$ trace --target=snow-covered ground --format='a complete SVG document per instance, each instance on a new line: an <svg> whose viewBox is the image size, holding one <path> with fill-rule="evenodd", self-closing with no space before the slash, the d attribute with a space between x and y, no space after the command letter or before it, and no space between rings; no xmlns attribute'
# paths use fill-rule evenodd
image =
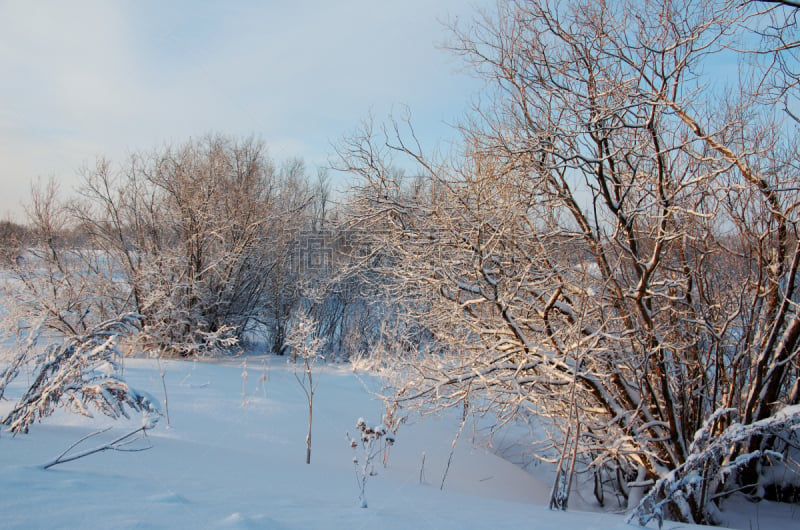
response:
<svg viewBox="0 0 800 530"><path fill-rule="evenodd" d="M134 453L104 452L45 470L40 467L82 436L104 426L114 425L103 437L105 441L141 425L141 417L114 423L100 416L93 420L60 412L25 435L0 434L0 528L264 528L397 529L528 528L589 529L628 528L624 516L576 511L556 512L546 509L549 485L486 450L470 446L470 436L461 436L443 491L439 488L459 419L450 417L428 418L401 426L386 468L379 462L366 487L369 509L360 509L352 451L344 433L352 433L359 416L376 425L381 419L384 405L370 393L381 389L378 380L343 367L317 368L319 384L315 398L312 465L305 465L306 404L304 392L282 358L247 358L247 379L243 378L242 359L225 363L165 362L170 427L164 418L149 435L152 449ZM754 520L737 513L733 521L741 528L790 528L800 524L800 510L763 503ZM130 384L164 400L159 371L154 360L127 360L125 376ZM0 414L8 412L11 402L0 402ZM666 523L664 528L693 528L689 525ZM101 442L93 438L85 444L88 448Z"/></svg>

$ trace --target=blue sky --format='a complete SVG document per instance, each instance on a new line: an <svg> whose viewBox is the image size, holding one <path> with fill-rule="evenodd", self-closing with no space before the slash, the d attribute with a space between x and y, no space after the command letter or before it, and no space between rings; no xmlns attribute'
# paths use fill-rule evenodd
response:
<svg viewBox="0 0 800 530"><path fill-rule="evenodd" d="M102 155L121 163L127 154L214 131L239 136L254 135L266 141L275 160L302 156L311 167L325 164L331 144L371 113L380 121L401 105L409 106L418 132L429 148L455 136L447 124L457 121L481 86L478 81L462 71L459 60L436 46L449 36L441 22L456 17L462 21L472 19L477 7L491 5L493 0L407 0L403 2L378 0L212 1L91 0L59 1L0 0L0 183L0 216L18 216L34 179L55 176L66 194L76 186L79 166Z"/></svg>

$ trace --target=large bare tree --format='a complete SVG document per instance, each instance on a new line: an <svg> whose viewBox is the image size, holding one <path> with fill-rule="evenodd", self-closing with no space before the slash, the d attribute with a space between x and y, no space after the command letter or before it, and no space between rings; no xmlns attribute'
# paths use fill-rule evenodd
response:
<svg viewBox="0 0 800 530"><path fill-rule="evenodd" d="M463 128L463 149L445 164L428 159L396 123L381 135L367 127L341 144L342 168L360 175L355 221L372 227L396 293L412 319L432 330L434 341L421 345L427 355L405 366L407 378L398 390L401 400L489 409L503 422L531 413L544 420L559 467L552 505L565 508L573 468L593 471L599 501L607 486L637 502L644 488L652 493L640 515L714 522L716 500L724 492L754 484L766 457L789 449L799 418L800 387L798 287L798 164L794 110L797 71L795 10L789 6L725 1L579 2L508 0L467 27L455 27L453 46L489 84L486 95ZM422 176L402 181L391 169L399 154L411 158ZM729 442L724 448L701 441L718 435Z"/></svg>

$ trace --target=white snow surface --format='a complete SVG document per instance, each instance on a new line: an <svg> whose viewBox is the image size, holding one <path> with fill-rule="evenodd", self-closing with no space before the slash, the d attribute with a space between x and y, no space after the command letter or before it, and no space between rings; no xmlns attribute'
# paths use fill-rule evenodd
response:
<svg viewBox="0 0 800 530"><path fill-rule="evenodd" d="M376 425L382 420L383 404L372 395L381 387L379 378L355 373L346 366L315 366L315 381L319 381L315 398L311 465L305 465L306 397L285 360L274 357L247 357L247 378L243 378L242 361L216 363L165 361L170 427L164 417L149 434L151 450L129 453L103 452L46 470L40 468L85 434L113 424L112 430L85 443L90 448L141 426L141 418L113 422L98 414L94 420L61 412L33 427L27 435L0 434L0 528L154 528L378 529L551 528L560 530L629 528L623 514L550 511L546 506L551 485L482 448L473 447L466 433L460 438L443 491L439 488L459 419L453 416L419 418L400 427L386 467L379 462L365 489L370 508L360 509L351 448L344 433L353 433L359 416ZM790 528L800 524L800 511L762 502L754 520L751 511L732 512L730 523L741 528ZM128 359L124 374L130 386L163 400L159 370L154 360ZM699 528L667 521L663 528ZM0 415L9 412L11 401L0 402ZM423 451L425 455L424 482L419 483ZM12 390L22 392L23 375Z"/></svg>

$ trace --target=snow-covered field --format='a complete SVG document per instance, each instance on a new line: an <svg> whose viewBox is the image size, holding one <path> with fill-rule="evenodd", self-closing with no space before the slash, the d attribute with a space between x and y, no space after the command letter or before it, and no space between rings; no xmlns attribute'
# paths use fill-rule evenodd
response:
<svg viewBox="0 0 800 530"><path fill-rule="evenodd" d="M5 431L0 436L0 528L264 528L397 529L528 528L588 529L627 528L624 516L575 511L555 512L546 508L550 485L483 449L471 447L470 436L461 436L443 491L439 488L459 419L451 417L427 418L401 426L386 468L379 462L365 489L370 508L360 509L352 451L345 438L360 417L379 424L384 406L370 393L380 389L379 381L343 366L317 368L319 384L315 398L312 463L305 465L306 404L304 392L282 358L247 358L247 378L243 377L242 360L216 363L166 361L165 367L170 427L164 418L149 435L152 449L134 453L104 452L45 470L40 467L82 436L104 426L114 425L103 437L105 441L140 426L141 418L115 423L100 416L93 420L60 412L44 423L33 425L29 434L13 437ZM736 515L739 528L800 528L800 511L764 503L753 520ZM164 400L159 370L154 360L127 360L125 376L130 384ZM0 414L8 412L11 402L0 402ZM664 528L693 528L689 525L666 523ZM87 449L102 442L94 438L86 443Z"/></svg>

